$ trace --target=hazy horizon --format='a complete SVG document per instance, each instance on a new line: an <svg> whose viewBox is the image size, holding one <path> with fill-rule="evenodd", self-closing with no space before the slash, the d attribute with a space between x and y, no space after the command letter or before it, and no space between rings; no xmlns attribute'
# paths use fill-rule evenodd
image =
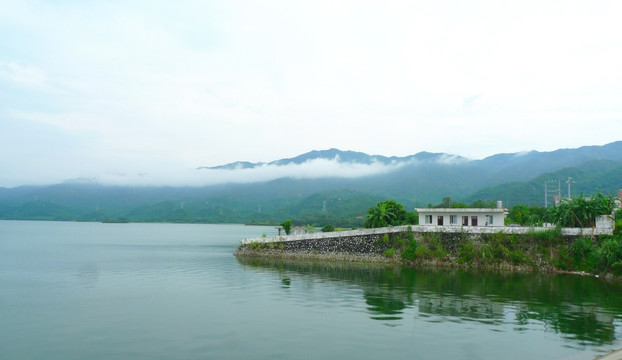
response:
<svg viewBox="0 0 622 360"><path fill-rule="evenodd" d="M337 156L330 159L318 158L305 161L299 164L293 163L286 164L258 163L252 168L235 167L231 168L203 168L181 169L176 173L164 173L160 172L146 173L106 173L95 176L60 179L52 182L30 183L24 183L11 186L0 186L6 188L12 188L20 186L67 184L89 184L119 186L187 186L192 187L207 186L234 183L242 184L269 181L281 178L292 178L315 179L328 177L345 178L355 178L392 172L410 164L416 164L419 160L405 160L398 162L393 161L387 164L376 161L368 164L344 161ZM469 159L456 154L444 154L439 159L435 159L434 162L448 165L465 161L470 162L484 159ZM535 150L525 152L492 154L491 156L506 154L517 156L523 156ZM382 156L391 157L391 155L366 154L372 156ZM285 158L271 160L276 162ZM600 145L583 145L587 146L602 146ZM337 149L343 151L348 150Z"/></svg>

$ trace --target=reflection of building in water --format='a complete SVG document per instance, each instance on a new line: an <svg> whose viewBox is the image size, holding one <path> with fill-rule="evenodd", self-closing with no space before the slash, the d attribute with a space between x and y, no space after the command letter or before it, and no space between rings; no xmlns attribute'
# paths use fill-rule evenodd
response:
<svg viewBox="0 0 622 360"><path fill-rule="evenodd" d="M413 306L413 294L401 287L389 288L381 286L368 286L372 284L366 284L363 287L365 301L368 306L367 309L370 313L372 319L381 320L396 320L401 319L404 309Z"/></svg>
<svg viewBox="0 0 622 360"><path fill-rule="evenodd" d="M460 297L449 295L425 294L418 295L418 309L420 314L430 314L446 316L463 317L474 319L497 319L502 320L504 317L504 304L481 297Z"/></svg>
<svg viewBox="0 0 622 360"><path fill-rule="evenodd" d="M604 324L613 324L615 317L613 313L609 312L603 312L600 307L596 306L588 305L578 305L569 303L564 305L565 310L564 313L569 314L577 314L590 315L593 319L599 323Z"/></svg>
<svg viewBox="0 0 622 360"><path fill-rule="evenodd" d="M369 292L365 291L364 295L368 309L372 316L371 319L386 320L397 320L402 318L403 309L412 304L406 302L403 295L395 294L391 294L380 292Z"/></svg>
<svg viewBox="0 0 622 360"><path fill-rule="evenodd" d="M516 331L523 331L541 326L548 332L558 333L572 344L587 345L610 344L616 340L617 315L622 313L622 306L617 299L619 286L586 287L585 278L535 275L503 276L491 273L449 272L445 271L433 272L402 268L398 270L346 263L252 258L237 260L251 268L262 272L268 269L274 271L279 280L281 290L291 293L298 291L309 291L309 286L294 286L301 283L322 284L329 298L334 296L332 287L345 285L351 289L356 289L354 297L348 297L348 303L355 301L357 305L361 289L368 315L371 319L385 321L385 325L396 326L412 318L412 313L424 321L437 322L461 320L484 324L507 325Z"/></svg>

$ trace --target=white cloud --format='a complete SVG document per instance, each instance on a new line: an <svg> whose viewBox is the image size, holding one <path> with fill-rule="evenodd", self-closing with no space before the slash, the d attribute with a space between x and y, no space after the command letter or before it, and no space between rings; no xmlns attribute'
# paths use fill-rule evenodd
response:
<svg viewBox="0 0 622 360"><path fill-rule="evenodd" d="M121 173L105 173L89 180L108 185L118 185L127 184L144 186L149 185L170 185L199 186L229 183L249 183L269 181L281 178L313 179L330 177L341 178L352 178L389 173L409 164L405 162L386 164L376 162L368 164L341 162L338 157L333 159L313 159L300 164L289 164L285 165L263 164L254 168L216 169L187 169L164 173L156 169L148 173L137 173L133 172Z"/></svg>

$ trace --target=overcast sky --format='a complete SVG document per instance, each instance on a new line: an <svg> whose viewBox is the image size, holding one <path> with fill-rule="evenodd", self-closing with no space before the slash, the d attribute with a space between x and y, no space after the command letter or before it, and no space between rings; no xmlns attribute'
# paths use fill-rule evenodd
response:
<svg viewBox="0 0 622 360"><path fill-rule="evenodd" d="M536 150L541 151L605 144L622 138L622 1L353 1L56 1L0 0L0 186L50 183L81 177L120 182L125 178L154 183L183 184L198 166L214 166L236 161L265 162L331 147L389 156L405 156L422 151L443 152L478 159L494 154Z"/></svg>

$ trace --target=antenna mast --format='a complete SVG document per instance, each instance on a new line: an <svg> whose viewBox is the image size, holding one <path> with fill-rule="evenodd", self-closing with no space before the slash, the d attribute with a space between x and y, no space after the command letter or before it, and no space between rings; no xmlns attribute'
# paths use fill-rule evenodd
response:
<svg viewBox="0 0 622 360"><path fill-rule="evenodd" d="M571 185L572 183L576 183L573 179L572 177L568 177L568 181L567 179L566 183L568 186L568 198L570 201L571 197Z"/></svg>
<svg viewBox="0 0 622 360"><path fill-rule="evenodd" d="M560 181L558 180L548 180L544 182L545 202L545 208L548 208L548 200L551 195L553 198L553 204L556 205L556 199L562 198L561 197L561 190Z"/></svg>

